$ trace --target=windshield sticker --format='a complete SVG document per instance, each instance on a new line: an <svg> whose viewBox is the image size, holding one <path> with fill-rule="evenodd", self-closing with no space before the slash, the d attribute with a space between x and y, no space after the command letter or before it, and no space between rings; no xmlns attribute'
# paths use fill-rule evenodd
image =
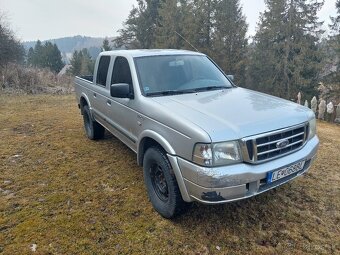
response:
<svg viewBox="0 0 340 255"><path fill-rule="evenodd" d="M177 61L173 61L169 62L169 66L171 67L178 66L183 66L184 65L184 61L182 60L175 60Z"/></svg>
<svg viewBox="0 0 340 255"><path fill-rule="evenodd" d="M144 91L147 92L150 90L149 87L144 87Z"/></svg>

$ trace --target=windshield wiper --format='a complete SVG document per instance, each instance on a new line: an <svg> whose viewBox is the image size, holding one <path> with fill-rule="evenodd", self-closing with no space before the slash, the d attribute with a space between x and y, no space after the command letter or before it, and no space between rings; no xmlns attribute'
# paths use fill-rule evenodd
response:
<svg viewBox="0 0 340 255"><path fill-rule="evenodd" d="M161 91L146 93L146 96L151 96L164 95L162 96L171 95L175 95L189 93L193 93L198 92L194 89L189 89L185 90L169 90Z"/></svg>
<svg viewBox="0 0 340 255"><path fill-rule="evenodd" d="M195 88L196 92L201 91L217 90L218 89L229 89L233 87L221 86L208 86L206 87Z"/></svg>
<svg viewBox="0 0 340 255"><path fill-rule="evenodd" d="M181 90L172 90L158 91L154 92L146 93L146 96L159 96L176 95L188 93L194 93L202 91L216 90L219 89L229 89L233 87L221 86L208 86L206 87L196 88Z"/></svg>

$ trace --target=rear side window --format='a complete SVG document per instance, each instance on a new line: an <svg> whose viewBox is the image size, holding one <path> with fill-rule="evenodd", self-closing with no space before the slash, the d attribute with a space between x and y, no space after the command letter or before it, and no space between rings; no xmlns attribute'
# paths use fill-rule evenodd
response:
<svg viewBox="0 0 340 255"><path fill-rule="evenodd" d="M97 72L96 83L103 86L106 86L107 77L108 69L110 62L110 56L102 56L99 61L98 69Z"/></svg>
<svg viewBox="0 0 340 255"><path fill-rule="evenodd" d="M111 82L111 84L122 83L132 84L132 80L131 73L130 69L129 64L126 58L122 57L117 57L115 60Z"/></svg>

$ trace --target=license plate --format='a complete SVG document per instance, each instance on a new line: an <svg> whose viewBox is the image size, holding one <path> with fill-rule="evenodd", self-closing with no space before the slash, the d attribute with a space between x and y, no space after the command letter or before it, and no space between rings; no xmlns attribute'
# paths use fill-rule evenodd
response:
<svg viewBox="0 0 340 255"><path fill-rule="evenodd" d="M301 161L299 162L284 168L271 172L268 173L267 179L267 183L271 183L275 181L279 180L285 177L295 173L303 169L305 162L306 161Z"/></svg>

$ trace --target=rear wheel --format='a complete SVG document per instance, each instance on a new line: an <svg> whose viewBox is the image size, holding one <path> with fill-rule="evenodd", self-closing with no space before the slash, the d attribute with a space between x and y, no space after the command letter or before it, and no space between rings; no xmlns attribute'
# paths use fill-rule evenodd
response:
<svg viewBox="0 0 340 255"><path fill-rule="evenodd" d="M92 140L100 139L104 137L105 129L104 127L94 120L92 119L89 108L86 104L83 108L83 114L84 126L87 137Z"/></svg>
<svg viewBox="0 0 340 255"><path fill-rule="evenodd" d="M183 200L177 183L176 178L173 172L169 161L164 151L157 147L150 147L145 153L143 163L144 179L148 194L148 195L153 206L156 211L165 218L172 218L184 211L186 204Z"/></svg>

